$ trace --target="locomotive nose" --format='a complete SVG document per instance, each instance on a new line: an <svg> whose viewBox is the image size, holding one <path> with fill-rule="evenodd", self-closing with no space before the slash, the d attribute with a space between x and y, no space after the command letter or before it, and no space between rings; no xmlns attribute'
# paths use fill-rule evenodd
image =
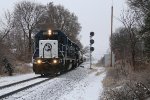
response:
<svg viewBox="0 0 150 100"><path fill-rule="evenodd" d="M53 57L58 58L58 41L56 40L40 40L40 41L39 45L40 43L39 48L39 57L42 58L55 58Z"/></svg>

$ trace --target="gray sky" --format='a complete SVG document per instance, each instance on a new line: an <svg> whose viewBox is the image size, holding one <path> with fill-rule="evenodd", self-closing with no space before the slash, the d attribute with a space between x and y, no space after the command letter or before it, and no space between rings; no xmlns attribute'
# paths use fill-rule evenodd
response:
<svg viewBox="0 0 150 100"><path fill-rule="evenodd" d="M95 36L92 38L96 41L95 42L93 46L95 47L95 51L93 52L93 56L98 59L104 55L107 51L109 47L110 26L110 22L111 10L112 0L28 0L31 1L37 1L38 3L47 4L48 2L52 2L57 5L60 4L64 6L66 8L70 10L68 11L75 13L78 17L79 23L81 23L82 29L82 30L79 37L81 37L81 41L84 46L89 45L89 34L91 31L95 32ZM15 3L23 0L5 0L0 2L0 9L1 17L5 10L6 12L7 8L8 10L12 10ZM122 10L125 8L126 4L125 1L127 0L113 0L114 10L114 16L119 18ZM118 20L114 19L114 30L113 28L114 32L116 28L122 25Z"/></svg>

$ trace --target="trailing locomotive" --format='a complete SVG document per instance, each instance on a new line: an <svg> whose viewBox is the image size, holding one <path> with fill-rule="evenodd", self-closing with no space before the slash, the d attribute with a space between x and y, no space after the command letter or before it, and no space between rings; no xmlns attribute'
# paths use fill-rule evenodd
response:
<svg viewBox="0 0 150 100"><path fill-rule="evenodd" d="M36 34L34 38L35 38L35 51L33 55L33 71L37 74L45 75L50 74L56 74L60 73L76 68L82 62L82 58L80 50L80 48L67 37L64 33L59 30L44 30L46 31L41 30Z"/></svg>

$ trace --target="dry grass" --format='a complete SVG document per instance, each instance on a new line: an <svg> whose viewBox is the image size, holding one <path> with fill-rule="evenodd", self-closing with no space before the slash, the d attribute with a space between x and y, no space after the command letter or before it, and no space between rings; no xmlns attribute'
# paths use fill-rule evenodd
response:
<svg viewBox="0 0 150 100"><path fill-rule="evenodd" d="M115 79L110 78L112 77L109 77L105 78L102 82L104 87L111 87L115 85L116 83Z"/></svg>
<svg viewBox="0 0 150 100"><path fill-rule="evenodd" d="M103 83L104 87L114 87L120 84L121 82L119 81L123 78L121 77L126 77L124 75L120 75L119 76L120 72L118 68L108 67L106 68L107 72L105 79L104 78Z"/></svg>
<svg viewBox="0 0 150 100"><path fill-rule="evenodd" d="M23 62L16 60L11 60L13 61L9 60L10 64L11 63L13 70L13 75L16 74L22 74L31 73L32 71L32 67L28 65ZM0 70L0 75L3 76L8 76L8 73L5 67L3 66L5 65L1 65Z"/></svg>
<svg viewBox="0 0 150 100"><path fill-rule="evenodd" d="M130 66L122 66L118 64L116 64L120 66L116 66L112 68L109 68L111 67L106 68L107 72L107 74L104 80L103 81L103 85L105 89L104 94L103 92L103 97L101 97L101 100L104 100L104 97L107 100L132 100L136 98L136 100L145 100L145 98L150 97L150 72L150 66L148 65L137 65L135 71L131 70L132 69L128 67ZM143 85L138 85L138 84L142 84Z"/></svg>
<svg viewBox="0 0 150 100"><path fill-rule="evenodd" d="M15 72L14 73L24 74L27 73L31 73L32 72L32 68L29 66L25 64L20 65L15 67Z"/></svg>

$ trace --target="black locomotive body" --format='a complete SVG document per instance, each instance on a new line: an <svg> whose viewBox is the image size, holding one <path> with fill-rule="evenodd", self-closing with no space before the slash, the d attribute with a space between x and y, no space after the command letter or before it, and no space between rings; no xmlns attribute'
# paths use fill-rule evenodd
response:
<svg viewBox="0 0 150 100"><path fill-rule="evenodd" d="M35 48L33 56L33 71L37 74L45 75L50 74L56 74L60 73L76 68L82 62L81 58L82 59L81 55L80 48L67 37L64 33L59 30L44 30L46 31L41 31L36 34L35 37Z"/></svg>

